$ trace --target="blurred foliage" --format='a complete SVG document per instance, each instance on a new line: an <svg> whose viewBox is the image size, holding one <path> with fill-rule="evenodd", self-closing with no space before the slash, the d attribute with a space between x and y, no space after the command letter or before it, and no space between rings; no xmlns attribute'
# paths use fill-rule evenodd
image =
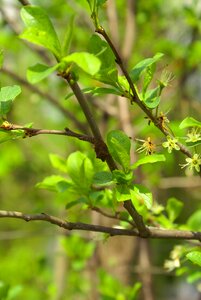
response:
<svg viewBox="0 0 201 300"><path fill-rule="evenodd" d="M91 217L88 210L88 205L97 204L115 209L112 192L108 189L106 193L90 190L91 184L100 185L116 180L129 182L130 178L123 178L121 173L108 178L106 165L96 159L91 147L87 143L68 137L46 135L8 142L0 145L0 196L1 208L7 210L17 210L27 213L46 213L66 217L72 221L90 222ZM130 287L123 285L104 270L100 270L96 278L92 278L88 268L95 255L97 241L92 239L90 235L66 235L58 229L44 223L23 223L17 220L0 219L0 233L1 245L0 249L1 265L0 284L0 299L52 299L56 300L77 299L87 299L89 293L93 292L93 284L99 286L98 290L103 300L115 300L134 299L140 287L138 283ZM185 136L187 129L179 125L186 116L192 116L198 121L200 117L200 107L201 91L200 87L201 31L201 10L200 1L180 1L168 0L168 7L163 0L143 0L135 2L135 23L136 29L133 51L128 63L128 68L131 72L136 64L147 58L153 58L157 52L165 54L158 64L152 80L157 84L164 79L163 70L172 74L170 85L162 92L159 110L171 121L168 125L174 132L176 136ZM141 176L146 185L154 193L154 204L150 218L167 228L173 225L177 228L186 228L200 230L200 204L197 200L201 189L188 187L179 188L175 185L167 189L162 188L161 178L166 179L166 184L171 177L183 176L184 172L175 162L185 163L182 155L174 150L173 154L166 154L166 163L156 164L147 164L140 167ZM34 0L30 3L43 7L53 22L60 41L64 41L66 36L70 36L69 44L62 49L72 52L83 52L90 48L96 50L93 43L94 28L90 16L89 7L86 0L72 1L59 0L49 1ZM32 46L26 44L16 33L22 33L24 28L20 15L21 4L16 1L8 2L1 0L2 13L0 19L1 32L0 37L0 44L4 54L3 66L25 79L27 68L38 63L53 66L55 63L53 55L45 52L45 62L37 51L33 51ZM79 131L72 119L65 117L62 112L45 98L34 92L26 84L21 86L22 90L7 117L13 124L25 124L33 122L33 127L42 128L62 129L68 127L73 130ZM68 97L70 90L64 81L53 73L35 86L51 95L79 121L88 131L85 119L74 97ZM157 152L162 152L161 141L166 142L157 129L145 119L138 108L130 106L132 124L136 137L144 142L149 136L157 144ZM97 109L95 101L89 97L93 113L103 129L105 137L109 131L120 128L119 117L109 118L107 114ZM152 241L153 263L161 269L168 253L176 243ZM190 283L195 282L199 288L200 272L193 270L185 255L186 246L182 242L178 257L186 264L176 273L181 276L186 274ZM168 299L168 285L172 275L161 278L153 275L157 299ZM120 41L124 39L126 10L125 0L116 1L119 26ZM87 75L83 71L79 71L79 78L82 88L91 87L92 91L97 84L96 80ZM62 288L58 282L58 259L63 257L68 261ZM21 84L5 72L1 72L0 86L11 86ZM109 31L105 2L100 13L101 24ZM103 90L94 90L94 97L104 104L105 98ZM147 207L139 205L138 209L147 219ZM131 152L142 146L131 140ZM148 78L142 77L138 85L139 89L147 82ZM140 193L138 188L133 197L135 202ZM116 157L117 163L122 163L117 150ZM37 188L49 186L52 192ZM78 187L82 184L82 195L79 195ZM98 174L94 183L92 179L94 173ZM140 153L138 157L144 159L144 153ZM128 165L121 165L125 170ZM76 210L77 205L83 209ZM100 236L101 241L107 238ZM113 153L116 148L111 146ZM177 259L170 257L173 262ZM79 166L74 165L75 160Z"/></svg>

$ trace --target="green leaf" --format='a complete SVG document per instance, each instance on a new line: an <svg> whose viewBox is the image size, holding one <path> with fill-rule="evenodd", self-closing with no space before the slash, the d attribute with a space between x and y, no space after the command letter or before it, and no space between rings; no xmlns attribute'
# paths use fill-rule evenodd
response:
<svg viewBox="0 0 201 300"><path fill-rule="evenodd" d="M199 141L191 142L187 142L186 140L186 145L189 147L195 147L201 144L201 140L197 140Z"/></svg>
<svg viewBox="0 0 201 300"><path fill-rule="evenodd" d="M160 154L151 154L153 155L146 156L140 159L134 163L131 167L131 169L135 169L139 166L145 164L160 162L165 161L166 159L164 155Z"/></svg>
<svg viewBox="0 0 201 300"><path fill-rule="evenodd" d="M6 101L15 99L21 92L21 87L17 85L13 85L15 86L10 86L2 87L0 91L0 101Z"/></svg>
<svg viewBox="0 0 201 300"><path fill-rule="evenodd" d="M67 160L67 170L69 175L76 186L79 193L84 192L82 193L86 194L90 191L91 185L93 181L94 173L93 166L91 161L87 156L82 153L78 151L69 155L68 159Z"/></svg>
<svg viewBox="0 0 201 300"><path fill-rule="evenodd" d="M186 253L186 256L189 260L195 264L199 265L201 268L201 252L199 251L192 251L193 252L189 252L187 255Z"/></svg>
<svg viewBox="0 0 201 300"><path fill-rule="evenodd" d="M121 185L117 185L115 191L116 198L118 202L126 201L131 199L130 190L130 188L126 185L128 184L119 184Z"/></svg>
<svg viewBox="0 0 201 300"><path fill-rule="evenodd" d="M110 184L114 182L112 173L111 172L103 171L101 172L97 172L94 176L93 180L93 184L98 185L106 185Z"/></svg>
<svg viewBox="0 0 201 300"><path fill-rule="evenodd" d="M181 129L189 127L197 127L201 128L201 122L200 122L195 119L191 117L188 117L186 118L180 123L179 128Z"/></svg>
<svg viewBox="0 0 201 300"><path fill-rule="evenodd" d="M0 90L0 114L3 115L7 114L10 110L12 105L13 100L21 93L21 87L17 85L13 85L15 86L10 86L2 87Z"/></svg>
<svg viewBox="0 0 201 300"><path fill-rule="evenodd" d="M152 65L158 61L162 58L164 54L160 53L157 53L154 57L145 59L141 61L131 70L130 74L129 74L131 78L134 83L139 80L139 78L141 74L144 70Z"/></svg>
<svg viewBox="0 0 201 300"><path fill-rule="evenodd" d="M188 224L189 229L196 231L200 231L201 229L201 209L199 210L198 210L191 215L187 221L187 226Z"/></svg>
<svg viewBox="0 0 201 300"><path fill-rule="evenodd" d="M67 62L72 62L74 63L87 73L91 75L94 75L99 71L101 64L100 60L94 55L90 53L84 52L75 52L63 58L62 61Z"/></svg>
<svg viewBox="0 0 201 300"><path fill-rule="evenodd" d="M136 299L138 293L142 286L142 283L138 282L137 283L136 282L132 288L131 286L131 289L129 293L129 297L128 300L131 300Z"/></svg>
<svg viewBox="0 0 201 300"><path fill-rule="evenodd" d="M22 292L23 288L21 285L16 285L18 286L13 286L15 287L10 288L8 295L8 300L16 299L17 295L18 297L21 292Z"/></svg>
<svg viewBox="0 0 201 300"><path fill-rule="evenodd" d="M128 82L125 76L118 76L118 81L119 85L124 89L122 90L129 91L130 89L130 87Z"/></svg>
<svg viewBox="0 0 201 300"><path fill-rule="evenodd" d="M3 50L0 50L0 69L3 65L3 62L4 58L3 54Z"/></svg>
<svg viewBox="0 0 201 300"><path fill-rule="evenodd" d="M37 64L33 66L28 68L27 73L27 78L30 83L34 84L42 80L48 76L52 73L59 68L60 64L56 64L55 66L51 66L51 67L41 64Z"/></svg>
<svg viewBox="0 0 201 300"><path fill-rule="evenodd" d="M143 88L142 92L143 98L145 94L150 83L151 83L154 73L155 69L155 65L154 64L148 67L147 68L145 76L144 75Z"/></svg>
<svg viewBox="0 0 201 300"><path fill-rule="evenodd" d="M183 207L183 203L175 198L173 197L171 198L169 198L166 206L166 210L168 214L168 216L171 222L174 222L175 220L180 214Z"/></svg>
<svg viewBox="0 0 201 300"><path fill-rule="evenodd" d="M99 71L95 76L96 79L102 82L109 84L113 86L116 86L117 78L117 72L115 60L115 57L113 53L108 44L97 35L92 35L92 36L89 42L88 49L89 52L94 54L95 56L99 58L101 62L101 66Z"/></svg>
<svg viewBox="0 0 201 300"><path fill-rule="evenodd" d="M139 205L139 203L144 204L149 210L152 207L153 199L152 193L145 187L141 185L138 184L134 186L133 189L130 190L130 196L132 201L134 205Z"/></svg>
<svg viewBox="0 0 201 300"><path fill-rule="evenodd" d="M66 161L63 158L56 154L49 154L50 161L53 167L58 170L62 172L66 173L67 171Z"/></svg>
<svg viewBox="0 0 201 300"><path fill-rule="evenodd" d="M57 35L51 22L45 10L37 6L28 6L30 5L23 7L21 10L21 17L23 21L27 28L24 31L20 36L22 38L27 40L28 41L44 47L52 52L58 60L61 58L61 47Z"/></svg>
<svg viewBox="0 0 201 300"><path fill-rule="evenodd" d="M71 182L67 181L64 177L57 175L52 175L52 176L45 177L43 181L36 184L36 187L49 190L51 191L55 191L57 192L61 191L61 185L59 189L58 183L65 182L66 184L66 189L68 185L68 187L70 187L72 186Z"/></svg>
<svg viewBox="0 0 201 300"><path fill-rule="evenodd" d="M125 171L119 170L115 170L111 173L113 173L114 178L118 184L122 184L129 183L133 178L133 173L132 171L128 173L123 172Z"/></svg>
<svg viewBox="0 0 201 300"><path fill-rule="evenodd" d="M116 162L118 162L123 168L125 172L129 172L128 171L130 167L130 151L131 143L129 137L123 132L119 130L114 130L110 132L109 132L107 136L107 143L109 150L110 153Z"/></svg>
<svg viewBox="0 0 201 300"><path fill-rule="evenodd" d="M173 224L172 223L165 215L161 214L157 216L156 215L155 219L157 222L158 223L162 226L160 227L171 229L173 228Z"/></svg>
<svg viewBox="0 0 201 300"><path fill-rule="evenodd" d="M187 282L191 284L199 280L201 280L201 271L197 271L199 272L193 272L192 274L188 275L187 280Z"/></svg>
<svg viewBox="0 0 201 300"><path fill-rule="evenodd" d="M67 210L77 205L82 204L86 204L87 202L87 198L85 197L81 197L73 201L68 202L65 207Z"/></svg>
<svg viewBox="0 0 201 300"><path fill-rule="evenodd" d="M23 130L13 130L11 131L0 129L0 143L1 143L11 140L17 139L24 138L24 134L25 135Z"/></svg>
<svg viewBox="0 0 201 300"><path fill-rule="evenodd" d="M142 100L148 108L153 109L157 107L159 105L160 101L160 94L161 90L160 86L156 87L156 88L146 91L145 95Z"/></svg>
<svg viewBox="0 0 201 300"><path fill-rule="evenodd" d="M0 299L4 300L4 299L6 300L7 298L10 287L9 284L5 283L2 281L0 281Z"/></svg>
<svg viewBox="0 0 201 300"><path fill-rule="evenodd" d="M72 39L74 27L75 19L75 14L71 16L69 22L67 26L68 26L64 37L64 41L62 45L62 50L63 56L66 56L69 52L70 47Z"/></svg>
<svg viewBox="0 0 201 300"><path fill-rule="evenodd" d="M107 0L96 0L96 6L97 8L101 7L104 3L106 3Z"/></svg>
<svg viewBox="0 0 201 300"><path fill-rule="evenodd" d="M119 90L114 88L100 88L96 87L94 88L89 88L84 91L84 93L90 93L96 96L99 95L105 95L112 94L121 96L122 95L122 91Z"/></svg>

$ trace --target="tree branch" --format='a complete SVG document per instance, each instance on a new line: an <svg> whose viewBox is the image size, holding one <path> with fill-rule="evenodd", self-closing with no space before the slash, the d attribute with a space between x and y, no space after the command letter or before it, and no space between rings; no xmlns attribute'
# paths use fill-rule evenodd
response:
<svg viewBox="0 0 201 300"><path fill-rule="evenodd" d="M0 128L6 131L21 130L23 130L25 134L24 137L31 137L42 134L46 134L61 135L73 137L80 139L78 140L86 141L90 143L95 144L95 140L93 137L76 133L77 132L72 131L68 128L66 128L63 130L56 130L44 129L30 128L19 125L13 124L6 121L7 122L3 122L0 126Z"/></svg>
<svg viewBox="0 0 201 300"><path fill-rule="evenodd" d="M79 230L96 232L105 233L111 236L115 236L119 235L124 236L132 236L141 237L140 233L134 229L123 229L104 226L98 225L88 224L79 222L75 223L66 221L61 219L54 216L48 215L44 213L38 214L23 214L22 212L10 211L0 210L0 218L12 218L25 220L26 222L33 221L45 221L68 230ZM150 235L146 238L150 238L157 239L155 238L165 239L188 240L197 240L201 242L201 232L186 231L178 230L171 230L161 229L149 228Z"/></svg>
<svg viewBox="0 0 201 300"><path fill-rule="evenodd" d="M64 72L59 74L59 77L60 76L66 80L71 88L77 99L83 111L88 122L95 139L95 150L97 158L99 158L104 161L106 161L111 171L118 169L115 162L110 154L106 144L104 142L98 126L94 118L88 105L87 101L78 84L70 72ZM142 216L138 213L130 199L129 201L124 202L124 208L128 211L132 218L136 226L139 231L140 236L145 237L149 236L149 231L145 224L144 224Z"/></svg>

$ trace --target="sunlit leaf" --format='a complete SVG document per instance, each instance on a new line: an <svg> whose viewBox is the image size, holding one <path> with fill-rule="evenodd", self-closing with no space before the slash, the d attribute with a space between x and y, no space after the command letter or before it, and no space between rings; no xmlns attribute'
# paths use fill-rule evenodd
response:
<svg viewBox="0 0 201 300"><path fill-rule="evenodd" d="M37 64L33 66L28 68L27 73L27 78L29 82L33 84L38 82L49 76L52 73L59 68L60 64L56 64L56 65L51 67L41 64Z"/></svg>
<svg viewBox="0 0 201 300"><path fill-rule="evenodd" d="M154 163L161 162L166 160L165 156L161 154L151 154L153 155L146 156L136 161L131 167L132 169L136 169L139 166L145 164Z"/></svg>
<svg viewBox="0 0 201 300"><path fill-rule="evenodd" d="M101 64L100 60L94 55L90 53L84 52L75 52L63 58L62 61L67 62L72 62L74 63L87 73L91 75L94 75L99 71Z"/></svg>
<svg viewBox="0 0 201 300"><path fill-rule="evenodd" d="M148 58L141 61L133 68L129 74L133 82L134 82L138 81L141 74L144 70L152 65L158 61L162 58L164 54L160 53L158 53L152 58Z"/></svg>
<svg viewBox="0 0 201 300"><path fill-rule="evenodd" d="M193 127L200 127L201 129L201 122L196 120L197 119L195 119L191 117L188 117L186 118L180 123L179 128L184 129L182 128Z"/></svg>
<svg viewBox="0 0 201 300"><path fill-rule="evenodd" d="M21 10L21 17L23 21L27 28L24 31L20 36L21 38L25 39L30 42L40 45L51 51L56 57L58 60L61 56L61 47L58 38L51 21L50 20L45 10L44 11L41 7L35 6L31 6L27 5L29 6L24 6Z"/></svg>
<svg viewBox="0 0 201 300"><path fill-rule="evenodd" d="M186 253L186 256L189 260L195 264L199 265L201 268L201 252L199 251L192 251L193 252L189 252L187 255Z"/></svg>
<svg viewBox="0 0 201 300"><path fill-rule="evenodd" d="M116 162L117 162L122 166L125 171L128 171L130 166L130 151L131 143L129 137L123 132L119 130L114 130L110 132L109 132L107 136L107 143L109 150L110 153Z"/></svg>
<svg viewBox="0 0 201 300"><path fill-rule="evenodd" d="M183 203L177 199L173 197L171 198L169 198L166 206L166 210L168 214L168 216L171 222L174 222L175 220L180 214L183 207Z"/></svg>

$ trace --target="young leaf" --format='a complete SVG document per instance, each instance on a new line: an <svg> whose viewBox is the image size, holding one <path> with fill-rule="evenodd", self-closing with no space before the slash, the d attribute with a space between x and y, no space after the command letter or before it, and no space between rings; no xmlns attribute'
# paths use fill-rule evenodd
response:
<svg viewBox="0 0 201 300"><path fill-rule="evenodd" d="M100 81L109 84L113 86L116 86L117 78L117 72L115 60L115 57L113 53L108 44L104 41L97 35L92 35L92 36L89 42L88 49L89 52L94 54L95 56L99 58L101 62L101 66L99 71L98 74L96 74L95 78Z"/></svg>
<svg viewBox="0 0 201 300"><path fill-rule="evenodd" d="M141 185L138 184L134 186L133 189L130 190L130 196L132 201L135 206L136 204L136 200L139 203L143 203L149 210L152 207L153 199L152 193L145 187Z"/></svg>
<svg viewBox="0 0 201 300"><path fill-rule="evenodd" d="M97 8L101 7L107 0L97 0L96 3Z"/></svg>
<svg viewBox="0 0 201 300"><path fill-rule="evenodd" d="M144 70L152 65L158 61L162 58L164 54L161 53L157 53L154 57L145 59L141 61L131 70L130 75L131 78L134 83L139 80L139 78L141 74Z"/></svg>
<svg viewBox="0 0 201 300"><path fill-rule="evenodd" d="M0 133L0 143L1 143L11 140L15 139L24 138L24 131L22 130L11 130L13 131L3 130L1 128Z"/></svg>
<svg viewBox="0 0 201 300"><path fill-rule="evenodd" d="M201 209L199 210L198 210L191 215L187 221L187 226L188 224L189 229L197 231L200 231L201 229Z"/></svg>
<svg viewBox="0 0 201 300"><path fill-rule="evenodd" d="M127 172L128 172L130 165L130 151L131 143L129 137L123 132L119 130L114 130L110 132L109 132L107 136L107 143L109 150L110 153L115 160L122 166L126 173Z"/></svg>
<svg viewBox="0 0 201 300"><path fill-rule="evenodd" d="M3 50L0 50L0 69L2 67L3 63L3 58L4 60L3 54Z"/></svg>
<svg viewBox="0 0 201 300"><path fill-rule="evenodd" d="M155 68L155 64L152 65L148 67L147 68L146 73L144 77L143 88L142 93L143 97L144 97L148 87L152 80L154 74Z"/></svg>
<svg viewBox="0 0 201 300"><path fill-rule="evenodd" d="M30 83L34 84L42 80L48 76L52 73L59 68L60 64L56 64L56 65L51 67L41 64L37 64L33 66L28 68L27 73L27 78Z"/></svg>
<svg viewBox="0 0 201 300"><path fill-rule="evenodd" d="M56 169L62 172L66 173L67 171L66 161L63 158L56 154L49 154L49 156L52 166Z"/></svg>
<svg viewBox="0 0 201 300"><path fill-rule="evenodd" d="M119 90L115 88L102 88L96 87L94 88L89 88L84 91L84 93L90 93L96 96L99 95L103 95L112 94L121 96L122 94L123 93Z"/></svg>
<svg viewBox="0 0 201 300"><path fill-rule="evenodd" d="M118 184L125 184L130 182L133 178L133 173L132 171L127 173L123 172L125 171L119 170L115 170L112 172L115 180Z"/></svg>
<svg viewBox="0 0 201 300"><path fill-rule="evenodd" d="M70 155L67 160L67 170L69 175L76 186L78 191L82 192L86 194L89 192L91 184L92 184L94 174L93 167L91 160L85 155L78 151L71 154Z"/></svg>
<svg viewBox="0 0 201 300"><path fill-rule="evenodd" d="M189 260L195 264L199 265L201 268L201 252L199 251L192 251L193 252L189 252L187 255L186 253L186 256Z"/></svg>
<svg viewBox="0 0 201 300"><path fill-rule="evenodd" d="M153 109L157 107L159 105L160 101L160 94L161 90L160 86L159 86L155 88L147 91L144 96L142 100L148 108Z"/></svg>
<svg viewBox="0 0 201 300"><path fill-rule="evenodd" d="M136 169L139 166L145 164L152 163L161 162L166 160L165 156L161 154L151 154L153 155L146 156L140 159L134 163L131 167L132 169Z"/></svg>
<svg viewBox="0 0 201 300"><path fill-rule="evenodd" d="M188 117L186 118L180 123L179 128L181 129L189 127L197 127L201 128L201 122L200 122L195 119L191 117Z"/></svg>
<svg viewBox="0 0 201 300"><path fill-rule="evenodd" d="M66 56L69 52L70 47L72 39L74 26L75 16L76 15L72 15L69 22L68 27L65 34L64 39L64 41L62 45L62 56Z"/></svg>
<svg viewBox="0 0 201 300"><path fill-rule="evenodd" d="M61 47L57 35L51 22L45 10L37 6L28 6L30 5L23 7L21 10L21 17L23 21L27 28L24 31L20 36L22 38L27 40L28 41L44 47L52 52L58 60L61 58Z"/></svg>
<svg viewBox="0 0 201 300"><path fill-rule="evenodd" d="M58 184L62 182L65 182L66 186L66 190L67 188L72 186L71 182L66 180L64 177L57 175L51 175L53 176L49 176L45 177L43 181L36 184L36 187L49 190L51 191L55 191L57 192L61 191L61 188L59 188Z"/></svg>
<svg viewBox="0 0 201 300"><path fill-rule="evenodd" d="M183 207L183 203L175 198L171 197L173 198L169 198L167 203L166 210L168 214L168 216L171 222L174 222L175 220L179 215Z"/></svg>
<svg viewBox="0 0 201 300"><path fill-rule="evenodd" d="M99 172L97 172L94 176L93 180L93 184L98 185L107 185L113 183L113 176L111 172L103 171Z"/></svg>
<svg viewBox="0 0 201 300"><path fill-rule="evenodd" d="M87 202L87 198L85 197L81 197L77 199L69 202L66 204L65 209L67 209L67 210L71 208L76 205L81 204L86 204Z"/></svg>
<svg viewBox="0 0 201 300"><path fill-rule="evenodd" d="M2 87L0 90L0 114L3 115L7 114L10 110L12 105L12 101L21 93L21 89L20 86L14 85L15 86L10 86Z"/></svg>
<svg viewBox="0 0 201 300"><path fill-rule="evenodd" d="M121 185L117 185L115 191L116 198L118 202L126 201L131 199L130 191L129 187L125 184L119 184Z"/></svg>
<svg viewBox="0 0 201 300"><path fill-rule="evenodd" d="M67 62L72 62L76 64L83 70L87 73L91 75L94 75L99 71L101 63L99 59L97 57L90 53L84 52L75 52L63 58L62 61Z"/></svg>

